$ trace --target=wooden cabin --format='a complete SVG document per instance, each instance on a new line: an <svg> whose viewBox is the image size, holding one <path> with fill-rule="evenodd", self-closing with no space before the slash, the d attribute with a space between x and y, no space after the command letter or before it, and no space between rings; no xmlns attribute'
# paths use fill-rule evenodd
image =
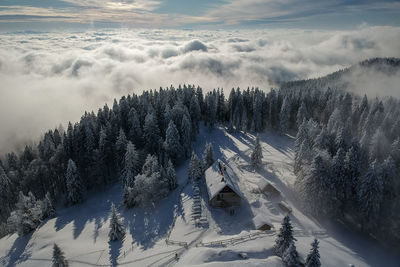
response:
<svg viewBox="0 0 400 267"><path fill-rule="evenodd" d="M275 185L268 181L262 178L258 184L258 185L260 193L261 193L269 197L277 197L281 196L281 192L277 189Z"/></svg>
<svg viewBox="0 0 400 267"><path fill-rule="evenodd" d="M205 171L205 177L209 199L210 205L214 207L223 207L240 206L241 200L241 195L234 184L232 183L231 179L227 173L225 164L218 160L211 166Z"/></svg>
<svg viewBox="0 0 400 267"><path fill-rule="evenodd" d="M273 228L273 224L272 224L267 217L262 214L258 214L258 215L254 217L252 221L254 226L254 229L259 230L265 231L270 230Z"/></svg>

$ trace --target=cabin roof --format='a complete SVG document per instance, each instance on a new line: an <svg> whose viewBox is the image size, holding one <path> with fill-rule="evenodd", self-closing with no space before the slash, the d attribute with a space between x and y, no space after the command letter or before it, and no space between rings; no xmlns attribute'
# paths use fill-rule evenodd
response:
<svg viewBox="0 0 400 267"><path fill-rule="evenodd" d="M278 190L274 183L271 182L265 179L260 179L258 183L258 185L259 189L264 190L269 186L275 190L280 193L279 188Z"/></svg>
<svg viewBox="0 0 400 267"><path fill-rule="evenodd" d="M269 219L263 214L259 213L252 220L255 227L257 229L261 227L266 224L272 226L274 226L273 225Z"/></svg>
<svg viewBox="0 0 400 267"><path fill-rule="evenodd" d="M207 188L209 199L210 200L214 198L225 186L227 186L234 191L240 198L241 196L240 191L236 188L227 172L222 169L223 175L221 173L218 166L218 162L221 162L222 165L225 165L219 160L216 161L216 162L205 171L205 177Z"/></svg>

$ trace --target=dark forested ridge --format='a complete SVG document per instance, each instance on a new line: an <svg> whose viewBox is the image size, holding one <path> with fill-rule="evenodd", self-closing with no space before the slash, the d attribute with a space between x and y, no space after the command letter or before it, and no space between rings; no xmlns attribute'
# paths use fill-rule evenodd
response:
<svg viewBox="0 0 400 267"><path fill-rule="evenodd" d="M124 202L127 207L156 202L176 187L175 166L191 155L191 143L196 138L201 120L211 129L217 123L225 124L229 131L247 131L258 132L270 127L283 133L297 130L294 170L298 178L295 186L309 213L341 219L379 237L400 240L400 175L400 101L392 97L381 99L355 95L345 90L347 86L338 79L344 73L351 71L349 68L318 79L285 83L267 93L257 89L232 89L226 99L223 90L218 89L205 93L200 87L188 86L147 91L139 95L123 96L110 107L106 105L96 112L86 112L76 124L69 123L66 130L60 129L48 130L36 146L26 146L22 152L6 154L0 161L0 197L3 204L0 209L1 232L18 230L21 235L33 230L44 219L54 213L53 201L70 205L85 201L85 192L120 180L124 188ZM377 68L392 71L399 68L400 60L391 58L362 61L357 67Z"/></svg>

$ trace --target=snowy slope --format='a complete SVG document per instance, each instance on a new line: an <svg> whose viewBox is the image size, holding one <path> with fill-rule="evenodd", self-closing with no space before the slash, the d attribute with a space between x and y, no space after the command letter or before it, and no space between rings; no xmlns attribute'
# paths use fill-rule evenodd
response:
<svg viewBox="0 0 400 267"><path fill-rule="evenodd" d="M207 142L211 142L214 147L215 159L220 159L225 162L230 176L245 198L233 216L223 209L212 208L208 206L206 189L203 182L199 183L199 194L197 202L194 200L195 192L191 184L187 183L187 162L178 168L179 187L153 208L135 208L127 210L120 206L122 199L121 189L119 184L101 192L92 193L83 204L72 207L59 209L57 217L44 222L35 232L25 237L19 237L15 234L0 239L0 266L51 266L52 245L55 241L64 252L71 266L107 266L111 265L146 266L283 266L280 258L274 256L273 247L276 232L285 213L277 204L284 201L293 211L291 217L297 240L296 245L301 257L305 258L314 237L320 239L320 248L321 260L324 266L347 266L351 264L358 266L381 266L381 259L385 259L385 266L398 266L399 259L386 252L371 240L345 229L336 224L322 225L301 212L291 188L295 178L292 171L293 151L293 138L270 132L264 133L260 136L264 156L262 169L256 172L248 163L255 136L240 133L230 134L220 128L210 131L203 127L194 146L195 153L201 155ZM112 201L119 207L128 234L123 242L108 243L108 215ZM275 230L262 234L253 229L252 218L260 214L266 217L273 223ZM273 183L282 193L280 197L269 198L257 192L258 184L264 179ZM203 225L198 225L192 217L199 212ZM245 258L240 257L238 253L245 253Z"/></svg>

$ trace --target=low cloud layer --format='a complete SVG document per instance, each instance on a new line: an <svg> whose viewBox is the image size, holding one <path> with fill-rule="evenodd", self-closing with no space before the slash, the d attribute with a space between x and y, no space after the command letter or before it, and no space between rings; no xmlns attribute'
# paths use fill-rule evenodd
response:
<svg viewBox="0 0 400 267"><path fill-rule="evenodd" d="M177 30L149 31L109 31L46 33L27 33L4 34L0 36L0 152L8 151L21 141L36 139L46 129L71 121L77 121L85 110L96 110L105 103L111 103L113 99L129 93L139 93L143 90L181 84L193 84L202 86L206 91L215 88L224 88L227 94L232 87L246 88L252 86L267 90L280 81L317 77L351 65L365 59L375 57L400 57L400 28L390 27L367 27L354 31L303 31L299 30L281 31L181 31ZM390 93L399 96L398 75L388 82L384 83ZM383 89L380 83L373 83L366 83L368 93L375 94ZM382 81L386 77L379 77Z"/></svg>

